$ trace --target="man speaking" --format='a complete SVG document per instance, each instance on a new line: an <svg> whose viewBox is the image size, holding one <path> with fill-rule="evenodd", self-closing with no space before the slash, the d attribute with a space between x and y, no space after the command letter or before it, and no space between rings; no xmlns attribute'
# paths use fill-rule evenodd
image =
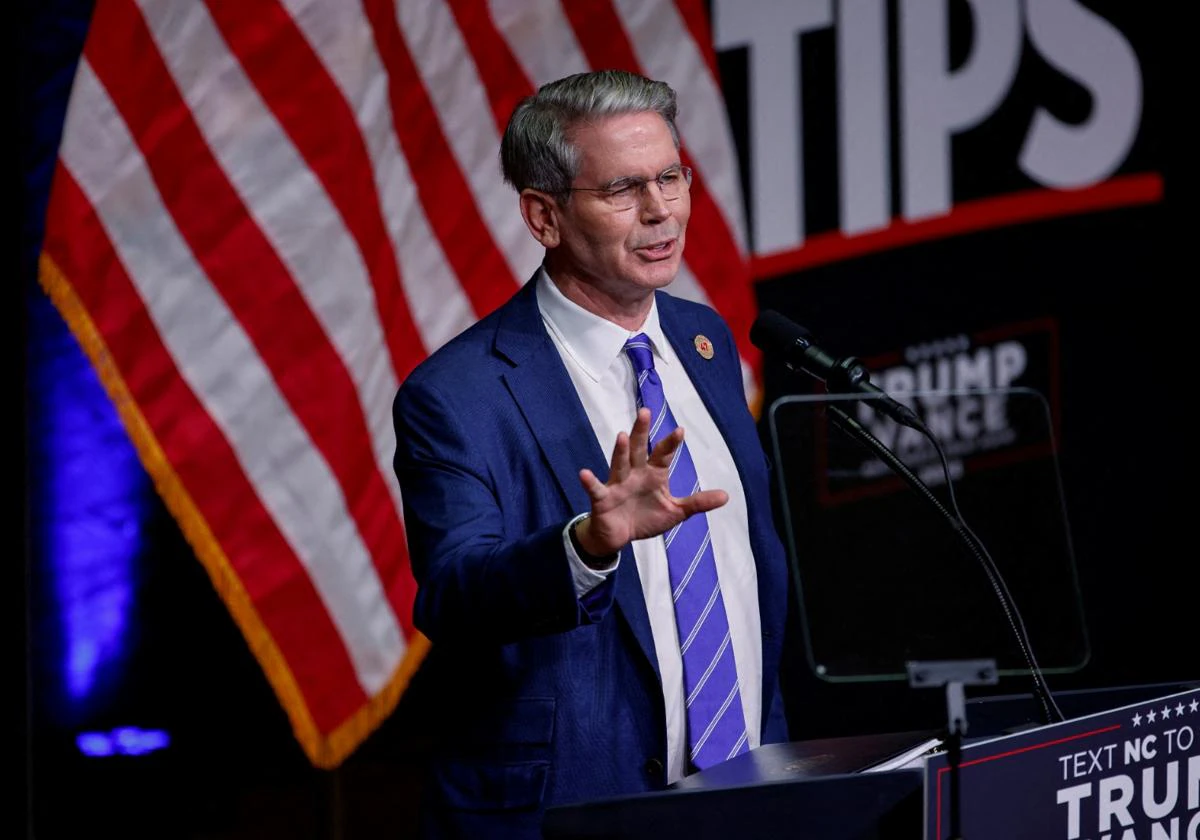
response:
<svg viewBox="0 0 1200 840"><path fill-rule="evenodd" d="M675 92L664 83L616 70L574 75L546 85L518 105L502 138L501 162L528 230L546 249L541 267L511 300L437 351L407 378L394 401L395 469L402 490L412 565L418 584L414 624L434 642L428 665L457 673L459 689L439 699L435 755L422 806L422 831L429 837L536 837L547 806L663 788L683 776L788 736L778 681L787 599L788 565L772 519L767 463L743 392L739 358L729 328L712 309L665 293L680 267L691 206L691 170L680 161Z"/></svg>

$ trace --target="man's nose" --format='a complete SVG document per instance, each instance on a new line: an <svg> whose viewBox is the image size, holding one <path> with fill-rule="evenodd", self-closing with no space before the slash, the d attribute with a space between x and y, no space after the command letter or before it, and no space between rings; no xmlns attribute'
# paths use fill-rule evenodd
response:
<svg viewBox="0 0 1200 840"><path fill-rule="evenodd" d="M649 219L662 220L670 215L670 208L669 203L664 196L660 187L656 181L652 180L645 183L640 190L640 202L641 212L644 218Z"/></svg>

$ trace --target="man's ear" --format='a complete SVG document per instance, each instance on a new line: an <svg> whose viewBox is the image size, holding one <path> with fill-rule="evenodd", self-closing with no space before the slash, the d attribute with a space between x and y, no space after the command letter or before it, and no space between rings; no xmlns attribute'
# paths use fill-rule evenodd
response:
<svg viewBox="0 0 1200 840"><path fill-rule="evenodd" d="M547 249L556 247L560 241L559 215L560 209L556 201L546 193L527 187L520 194L520 208L522 217L534 238Z"/></svg>

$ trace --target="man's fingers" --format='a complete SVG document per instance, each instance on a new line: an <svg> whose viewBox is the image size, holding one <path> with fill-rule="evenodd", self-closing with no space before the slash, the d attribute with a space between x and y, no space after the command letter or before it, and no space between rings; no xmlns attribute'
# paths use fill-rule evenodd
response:
<svg viewBox="0 0 1200 840"><path fill-rule="evenodd" d="M610 462L610 482L620 482L627 478L631 470L630 461L630 452L631 440L629 435L624 432L619 432L617 436Z"/></svg>
<svg viewBox="0 0 1200 840"><path fill-rule="evenodd" d="M598 479L590 469L584 468L579 471L579 478L582 485L590 498L594 501L603 496L607 489L606 485Z"/></svg>
<svg viewBox="0 0 1200 840"><path fill-rule="evenodd" d="M650 410L644 407L639 409L630 436L630 453L629 460L635 467L643 465L648 461L650 423Z"/></svg>
<svg viewBox="0 0 1200 840"><path fill-rule="evenodd" d="M728 502L728 494L724 490L714 489L700 491L692 495L676 500L679 506L684 512L687 517L701 512L707 512L722 506Z"/></svg>
<svg viewBox="0 0 1200 840"><path fill-rule="evenodd" d="M682 427L677 427L666 437L659 441L650 455L649 462L652 466L665 467L669 466L684 438L684 432Z"/></svg>

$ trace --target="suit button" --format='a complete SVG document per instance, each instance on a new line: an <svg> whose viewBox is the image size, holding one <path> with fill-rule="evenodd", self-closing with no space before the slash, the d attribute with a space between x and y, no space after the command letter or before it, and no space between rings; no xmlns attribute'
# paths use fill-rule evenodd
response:
<svg viewBox="0 0 1200 840"><path fill-rule="evenodd" d="M655 779L659 778L663 771L663 764L658 758L651 758L646 761L643 768L645 773Z"/></svg>

